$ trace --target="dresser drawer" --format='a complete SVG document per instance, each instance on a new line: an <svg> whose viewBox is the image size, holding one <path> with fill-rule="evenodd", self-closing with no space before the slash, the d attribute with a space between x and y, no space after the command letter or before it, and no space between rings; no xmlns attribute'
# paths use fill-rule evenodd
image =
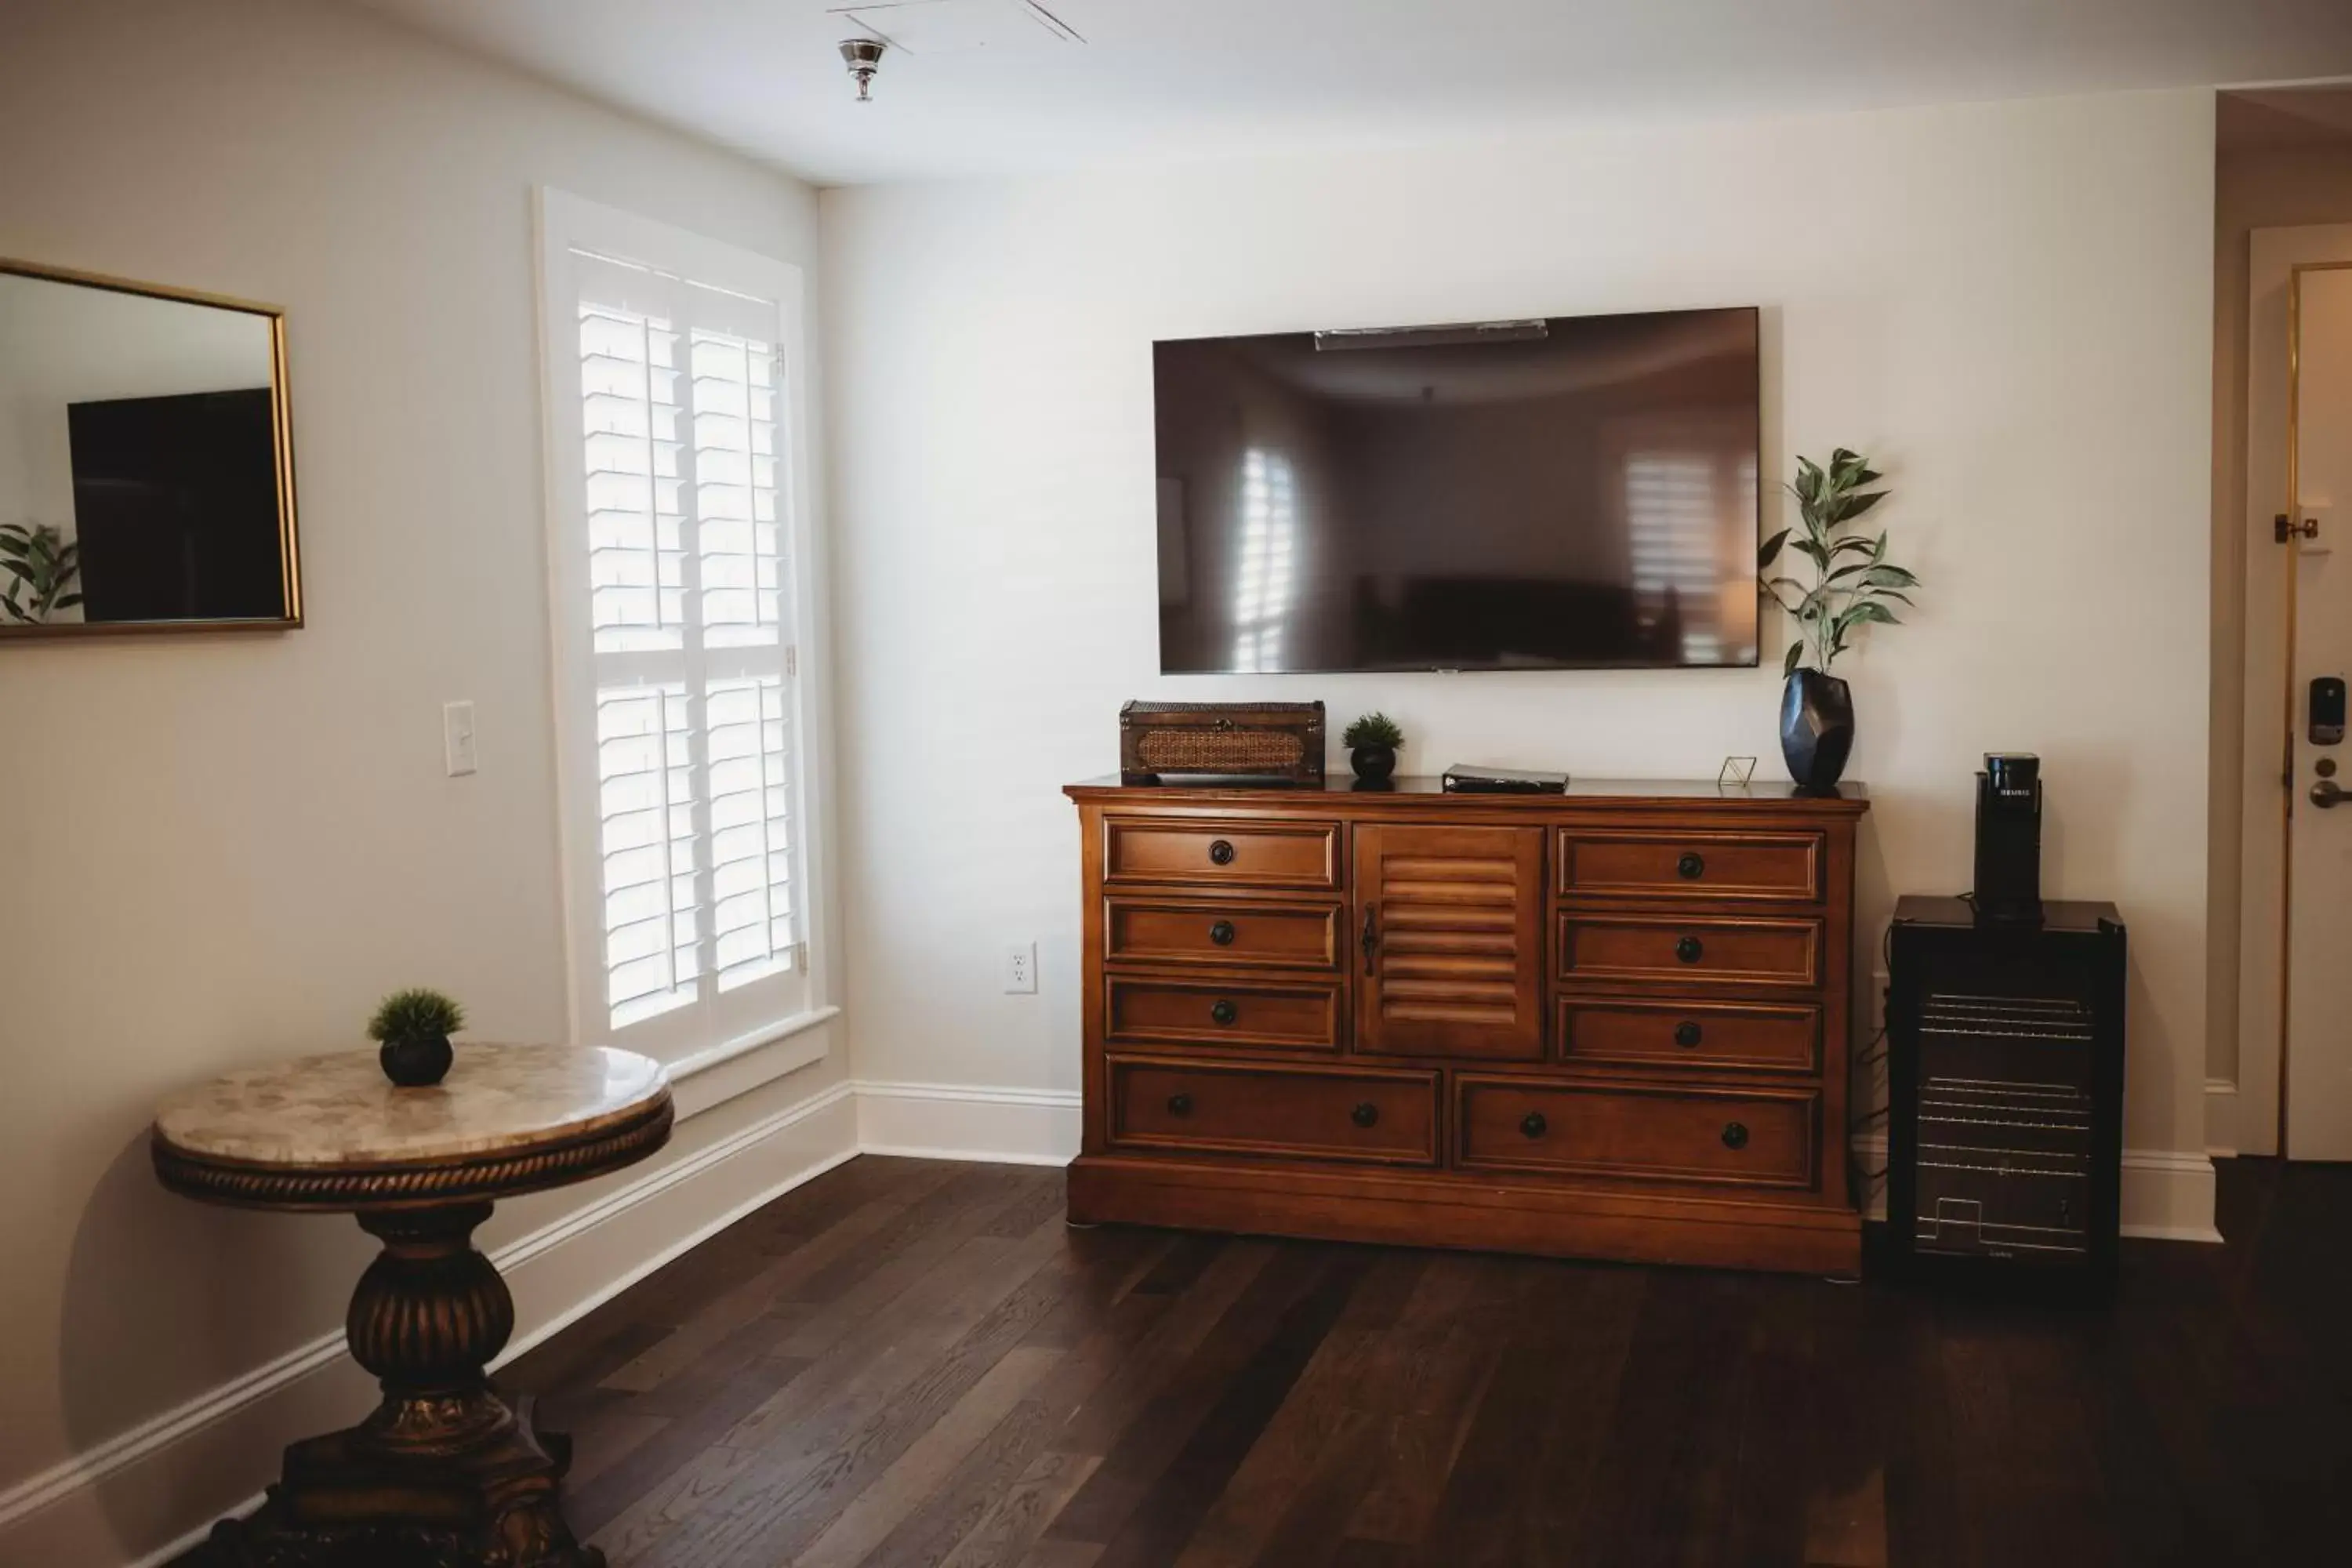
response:
<svg viewBox="0 0 2352 1568"><path fill-rule="evenodd" d="M1811 1186L1820 1097L1805 1090L1717 1090L1633 1085L1547 1085L1498 1079L1463 1078L1458 1085L1459 1165L1468 1170L1511 1170L1787 1188Z"/></svg>
<svg viewBox="0 0 2352 1568"><path fill-rule="evenodd" d="M1290 904L1255 900L1172 900L1139 895L1111 895L1105 899L1105 956L1108 962L1336 970L1341 965L1344 910L1337 904Z"/></svg>
<svg viewBox="0 0 2352 1568"><path fill-rule="evenodd" d="M1731 1004L1696 999L1656 1001L1565 995L1557 1004L1559 1054L1569 1063L1811 1073L1819 1070L1822 1010L1811 1005Z"/></svg>
<svg viewBox="0 0 2352 1568"><path fill-rule="evenodd" d="M1645 915L1579 912L1559 916L1559 972L1563 978L1579 980L1663 982L1674 984L1810 988L1822 984L1823 924L1818 920L1792 918Z"/></svg>
<svg viewBox="0 0 2352 1568"><path fill-rule="evenodd" d="M1162 1044L1224 1049L1280 1049L1338 1052L1341 1043L1341 987L1335 982L1212 981L1113 974L1105 977L1105 1028L1108 1040L1122 1044Z"/></svg>
<svg viewBox="0 0 2352 1568"><path fill-rule="evenodd" d="M1109 1142L1116 1146L1429 1166L1437 1160L1437 1075L1432 1072L1318 1070L1231 1064L1197 1064L1109 1058Z"/></svg>
<svg viewBox="0 0 2352 1568"><path fill-rule="evenodd" d="M1559 833L1556 859L1558 889L1563 896L1688 900L1818 901L1823 896L1823 835L1812 832L1706 833L1627 832L1564 828Z"/></svg>
<svg viewBox="0 0 2352 1568"><path fill-rule="evenodd" d="M1103 875L1106 881L1286 889L1337 889L1340 875L1340 827L1337 822L1262 822L1172 818L1144 819L1110 816L1104 821Z"/></svg>

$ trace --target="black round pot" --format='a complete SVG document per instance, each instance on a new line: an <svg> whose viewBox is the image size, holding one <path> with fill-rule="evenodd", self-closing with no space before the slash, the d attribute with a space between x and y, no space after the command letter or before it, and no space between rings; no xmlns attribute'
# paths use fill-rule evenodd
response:
<svg viewBox="0 0 2352 1568"><path fill-rule="evenodd" d="M1800 668L1790 675L1785 685L1780 717L1780 742L1784 760L1793 781L1804 791L1824 793L1834 789L1849 760L1854 736L1854 719L1850 689L1844 680L1811 668Z"/></svg>
<svg viewBox="0 0 2352 1568"><path fill-rule="evenodd" d="M425 1087L439 1083L449 1070L455 1052L447 1037L437 1035L385 1040L380 1047L379 1061L383 1071L393 1083L401 1087Z"/></svg>
<svg viewBox="0 0 2352 1568"><path fill-rule="evenodd" d="M1372 784L1385 783L1393 773L1398 761L1396 747L1385 744L1365 744L1353 747L1349 755L1352 769L1358 779Z"/></svg>

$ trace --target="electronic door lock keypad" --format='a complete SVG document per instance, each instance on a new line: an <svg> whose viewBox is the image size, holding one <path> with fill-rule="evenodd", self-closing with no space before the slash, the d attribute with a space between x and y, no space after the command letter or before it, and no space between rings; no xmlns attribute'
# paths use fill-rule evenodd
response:
<svg viewBox="0 0 2352 1568"><path fill-rule="evenodd" d="M2341 677L2326 676L2313 679L2309 684L2308 707L2308 741L2314 746L2334 746L2342 743L2345 738L2347 716L2347 683Z"/></svg>

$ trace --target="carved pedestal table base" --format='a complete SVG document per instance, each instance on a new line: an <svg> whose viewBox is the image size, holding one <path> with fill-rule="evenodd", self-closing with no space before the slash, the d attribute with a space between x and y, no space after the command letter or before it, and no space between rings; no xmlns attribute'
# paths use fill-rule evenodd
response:
<svg viewBox="0 0 2352 1568"><path fill-rule="evenodd" d="M601 1568L603 1553L578 1544L561 1515L558 1491L571 1456L567 1440L534 1432L527 1402L509 1406L485 1373L513 1331L513 1305L505 1283L470 1238L493 1210L490 1199L583 1180L641 1159L667 1141L673 1110L659 1068L646 1058L611 1050L478 1046L460 1049L457 1069L436 1089L396 1089L381 1079L372 1052L318 1058L222 1080L171 1102L158 1117L152 1147L160 1179L188 1196L255 1207L350 1211L383 1248L358 1282L345 1324L352 1357L380 1380L383 1403L356 1426L290 1445L280 1480L257 1514L217 1525L208 1552L226 1568Z"/></svg>

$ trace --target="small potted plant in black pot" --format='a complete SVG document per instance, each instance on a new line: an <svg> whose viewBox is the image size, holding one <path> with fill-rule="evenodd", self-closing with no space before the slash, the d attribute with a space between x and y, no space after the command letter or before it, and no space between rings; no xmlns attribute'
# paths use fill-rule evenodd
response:
<svg viewBox="0 0 2352 1568"><path fill-rule="evenodd" d="M1788 487L1799 502L1800 525L1774 534L1759 550L1759 572L1769 570L1784 547L1811 562L1814 583L1809 587L1790 576L1766 576L1763 588L1798 621L1799 637L1785 655L1780 733L1784 760L1795 783L1808 792L1833 791L1850 756L1854 736L1854 717L1849 685L1828 671L1859 629L1870 624L1900 625L1888 602L1913 603L1906 592L1919 581L1911 572L1885 562L1887 538L1844 531L1889 493L1867 489L1881 478L1861 455L1840 447L1825 468L1800 456L1798 479Z"/></svg>
<svg viewBox="0 0 2352 1568"><path fill-rule="evenodd" d="M1343 743L1350 749L1350 764L1359 781L1367 787L1387 786L1396 768L1398 749L1405 742L1402 729L1383 713L1376 711L1361 716L1348 726L1342 736Z"/></svg>
<svg viewBox="0 0 2352 1568"><path fill-rule="evenodd" d="M413 1088L438 1084L451 1068L454 1053L449 1036L463 1027L464 1016L459 1004L439 993L425 989L410 989L394 993L383 1001L368 1026L371 1037L380 1042L379 1062L386 1077L397 1086Z"/></svg>

